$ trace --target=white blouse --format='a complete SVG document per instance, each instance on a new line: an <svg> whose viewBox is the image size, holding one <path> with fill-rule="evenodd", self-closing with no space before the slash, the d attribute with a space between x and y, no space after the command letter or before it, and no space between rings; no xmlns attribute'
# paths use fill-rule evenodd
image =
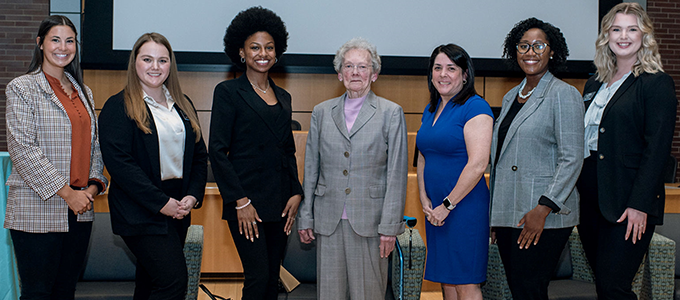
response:
<svg viewBox="0 0 680 300"><path fill-rule="evenodd" d="M160 168L161 172L161 180L177 179L183 177L183 166L185 146L185 128L181 118L174 106L174 101L166 87L162 86L169 108L165 107L156 102L152 97L144 93L144 100L147 104L153 116L158 135L159 147Z"/></svg>
<svg viewBox="0 0 680 300"><path fill-rule="evenodd" d="M608 103L621 85L628 77L632 72L628 72L621 78L608 87L606 83L602 84L596 94L591 104L585 114L584 119L585 132L584 137L584 158L590 157L590 151L598 151L598 131L603 112Z"/></svg>

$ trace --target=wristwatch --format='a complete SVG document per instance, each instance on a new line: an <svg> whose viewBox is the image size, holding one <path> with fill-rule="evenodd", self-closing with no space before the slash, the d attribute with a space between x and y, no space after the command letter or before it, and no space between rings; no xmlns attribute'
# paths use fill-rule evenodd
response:
<svg viewBox="0 0 680 300"><path fill-rule="evenodd" d="M443 199L443 204L447 210L448 209L450 211L454 209L455 209L456 205L451 203L448 197L448 196Z"/></svg>

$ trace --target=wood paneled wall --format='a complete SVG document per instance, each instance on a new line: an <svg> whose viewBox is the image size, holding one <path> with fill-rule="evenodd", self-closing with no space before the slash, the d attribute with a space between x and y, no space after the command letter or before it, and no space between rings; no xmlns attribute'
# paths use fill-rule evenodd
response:
<svg viewBox="0 0 680 300"><path fill-rule="evenodd" d="M301 123L303 130L308 130L312 110L314 106L325 100L339 96L346 90L335 74L292 74L272 73L271 76L276 84L284 88L292 95L293 118ZM429 95L426 76L398 75L381 75L372 86L372 90L378 95L398 103L404 109L408 132L415 132L419 129L422 113L429 100ZM207 143L213 90L218 83L235 77L235 73L207 72L180 72L179 75L183 90L192 100L197 108L204 135ZM84 75L85 82L93 91L97 109L101 109L106 100L111 96L117 93L124 87L126 80L126 71L98 70L85 70ZM520 82L522 78L492 77L477 77L475 87L478 93L489 102L492 107L499 107L504 94ZM582 92L586 79L566 79L565 81L573 85Z"/></svg>

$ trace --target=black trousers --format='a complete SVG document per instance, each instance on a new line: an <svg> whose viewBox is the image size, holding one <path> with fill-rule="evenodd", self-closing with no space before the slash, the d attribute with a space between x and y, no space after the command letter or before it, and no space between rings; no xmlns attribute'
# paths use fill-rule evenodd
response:
<svg viewBox="0 0 680 300"><path fill-rule="evenodd" d="M31 233L14 230L10 230L16 256L18 272L21 280L21 300L46 299L58 300L65 299L74 299L76 284L83 268L92 228L92 222L77 222L77 217L69 208L68 215L69 233Z"/></svg>
<svg viewBox="0 0 680 300"><path fill-rule="evenodd" d="M544 229L537 245L532 245L527 249L520 249L517 243L522 229L503 227L495 227L498 249L505 269L506 275L513 299L522 300L531 300L535 299L548 300L548 285L555 272L559 259L572 231L573 227L554 229Z"/></svg>
<svg viewBox="0 0 680 300"><path fill-rule="evenodd" d="M288 237L284 231L286 221L285 217L282 221L276 222L266 222L258 223L259 238L257 238L252 242L239 233L238 225L238 221L227 220L231 234L240 257L244 271L244 286L242 292L242 300L273 300L278 299L278 283L280 268L285 252Z"/></svg>
<svg viewBox="0 0 680 300"><path fill-rule="evenodd" d="M586 256L594 272L598 299L602 300L609 299L623 300L628 299L638 299L632 289L632 282L648 248L655 229L655 225L646 224L646 230L641 240L633 244L631 238L624 240L628 224L627 219L621 223L612 223L606 220L600 211L598 200L597 171L597 157L596 153L585 159L578 186L581 197L581 221L578 227L580 236Z"/></svg>
<svg viewBox="0 0 680 300"><path fill-rule="evenodd" d="M187 268L183 248L188 229L187 222L183 220L178 220L171 217L166 217L168 228L168 234L158 235L122 236L125 243L137 259L134 300L180 300L185 298L188 279ZM180 180L169 180L163 182L162 189L166 194L178 200L182 199L181 191L182 185Z"/></svg>

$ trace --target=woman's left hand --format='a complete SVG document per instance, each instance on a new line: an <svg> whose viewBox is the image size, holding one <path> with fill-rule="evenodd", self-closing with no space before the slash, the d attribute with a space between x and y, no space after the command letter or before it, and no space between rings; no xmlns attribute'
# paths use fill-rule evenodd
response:
<svg viewBox="0 0 680 300"><path fill-rule="evenodd" d="M522 232L521 232L517 242L519 245L520 249L528 249L531 244L536 245L538 242L544 228L546 217L551 213L551 208L540 204L523 216L518 225L519 226L524 225Z"/></svg>
<svg viewBox="0 0 680 300"><path fill-rule="evenodd" d="M638 240L641 240L642 236L645 231L647 222L647 215L646 213L633 208L628 207L617 221L619 223L623 222L627 217L628 221L627 224L627 228L625 236L625 240L628 240L631 235L632 230L632 241L634 245Z"/></svg>
<svg viewBox="0 0 680 300"><path fill-rule="evenodd" d="M180 202L180 209L178 212L178 216L175 218L180 219L184 217L190 213L192 208L194 207L197 202L197 199L193 196L189 195L185 195Z"/></svg>
<svg viewBox="0 0 680 300"><path fill-rule="evenodd" d="M444 224L444 220L446 219L450 212L443 204L438 206L433 209L430 217L430 221L432 225L437 226L443 226Z"/></svg>
<svg viewBox="0 0 680 300"><path fill-rule="evenodd" d="M288 201L281 216L282 217L287 217L286 224L284 228L284 232L288 235L290 234L298 209L300 203L302 199L301 195L293 195Z"/></svg>

